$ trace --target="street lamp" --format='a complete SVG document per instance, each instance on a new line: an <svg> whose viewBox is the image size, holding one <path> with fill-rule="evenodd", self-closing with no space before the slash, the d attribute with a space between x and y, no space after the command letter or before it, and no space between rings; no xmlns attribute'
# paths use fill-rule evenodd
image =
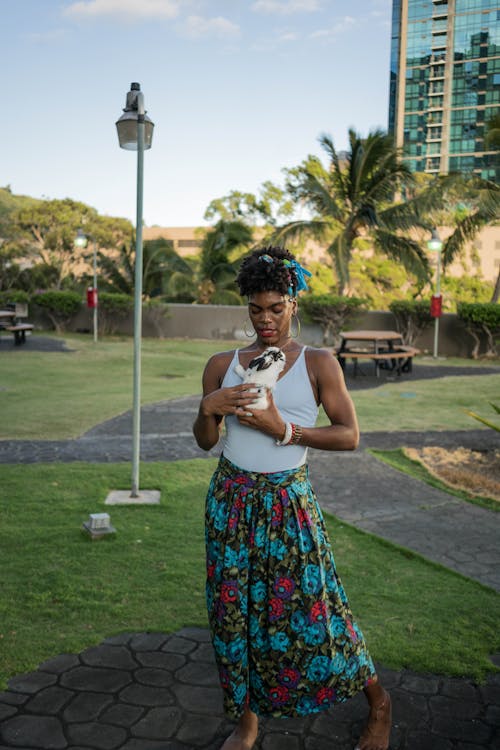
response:
<svg viewBox="0 0 500 750"><path fill-rule="evenodd" d="M134 295L134 364L133 387L133 441L131 498L136 499L140 498L139 489L140 431L140 396L141 362L142 306L143 261L142 257L143 245L142 231L143 217L143 185L144 151L151 148L154 124L146 115L144 105L144 97L139 83L132 83L126 98L126 105L121 116L116 123L120 147L128 150L137 151L137 201L136 224L135 284Z"/></svg>
<svg viewBox="0 0 500 750"><path fill-rule="evenodd" d="M442 313L442 297L440 291L441 259L441 252L443 244L435 228L433 228L431 238L427 243L428 251L437 252L437 261L436 284L435 293L432 297L431 302L431 316L434 317L434 344L433 357L437 360L438 354L439 320Z"/></svg>
<svg viewBox="0 0 500 750"><path fill-rule="evenodd" d="M93 285L92 290L87 290L87 306L93 308L93 333L94 343L97 343L98 339L98 300L97 277L97 245L94 237L85 235L86 234L80 228L74 241L74 245L79 248L87 248L89 238L92 242L93 248Z"/></svg>

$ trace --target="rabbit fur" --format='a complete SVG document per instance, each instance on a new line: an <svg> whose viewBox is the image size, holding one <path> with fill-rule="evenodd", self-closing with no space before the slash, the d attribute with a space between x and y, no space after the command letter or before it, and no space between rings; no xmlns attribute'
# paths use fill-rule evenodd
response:
<svg viewBox="0 0 500 750"><path fill-rule="evenodd" d="M253 409L266 409L268 405L267 391L272 389L277 381L280 374L285 367L286 359L285 355L281 349L277 347L268 347L257 357L251 360L247 369L244 369L239 363L234 367L235 371L242 379L244 383L252 383L256 385L255 391L257 394L257 399L248 406Z"/></svg>

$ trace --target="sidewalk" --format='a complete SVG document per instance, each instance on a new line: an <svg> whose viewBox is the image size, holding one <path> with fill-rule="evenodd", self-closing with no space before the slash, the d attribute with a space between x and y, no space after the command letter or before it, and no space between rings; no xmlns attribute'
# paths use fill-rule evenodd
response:
<svg viewBox="0 0 500 750"><path fill-rule="evenodd" d="M77 655L63 654L41 665L36 672L15 677L0 698L0 750L210 750L217 750L232 727L223 717L220 691L207 630L186 628L174 634L148 633L122 634ZM322 507L350 523L416 551L455 570L500 590L499 514L468 504L412 479L378 462L365 448L423 444L460 445L477 448L500 444L498 435L486 430L474 430L461 433L367 433L356 452L332 454L310 451L311 478ZM391 740L391 750L492 750L500 745L500 671L479 687L471 681L385 669L376 665L385 686L390 689L394 706L394 724ZM324 713L298 720L264 720L255 750L349 750L354 747L366 716L366 700L361 696ZM131 461L131 417L128 413L96 427L78 440L0 442L0 464L79 460L95 462ZM207 456L196 447L190 431L199 400L188 397L143 408L141 451L143 461L163 461Z"/></svg>

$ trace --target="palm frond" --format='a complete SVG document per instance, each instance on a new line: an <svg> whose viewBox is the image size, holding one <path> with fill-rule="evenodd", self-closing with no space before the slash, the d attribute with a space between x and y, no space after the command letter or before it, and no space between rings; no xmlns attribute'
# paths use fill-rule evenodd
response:
<svg viewBox="0 0 500 750"><path fill-rule="evenodd" d="M379 228L375 231L373 236L375 247L392 259L401 263L407 271L415 274L419 279L427 281L430 277L430 269L428 259L421 246L415 241L409 238Z"/></svg>
<svg viewBox="0 0 500 750"><path fill-rule="evenodd" d="M315 219L310 221L302 220L293 221L279 227L271 233L270 240L271 244L278 243L282 240L298 241L305 237L310 236L320 242L324 241L334 229L334 225L332 221L328 219Z"/></svg>

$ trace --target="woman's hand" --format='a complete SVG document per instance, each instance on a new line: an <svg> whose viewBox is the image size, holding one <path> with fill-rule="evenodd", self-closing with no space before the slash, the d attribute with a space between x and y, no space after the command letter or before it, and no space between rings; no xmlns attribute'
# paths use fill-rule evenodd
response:
<svg viewBox="0 0 500 750"><path fill-rule="evenodd" d="M203 399L201 405L201 412L205 417L210 416L222 417L228 415L243 415L249 411L248 407L256 398L255 390L256 386L250 383L236 385L232 387L220 388L206 395Z"/></svg>
<svg viewBox="0 0 500 750"><path fill-rule="evenodd" d="M266 409L258 409L252 410L251 404L241 410L242 413L237 412L238 421L242 424L270 435L279 441L284 437L285 431L285 422L277 408L273 398L272 392L267 390L268 406Z"/></svg>

